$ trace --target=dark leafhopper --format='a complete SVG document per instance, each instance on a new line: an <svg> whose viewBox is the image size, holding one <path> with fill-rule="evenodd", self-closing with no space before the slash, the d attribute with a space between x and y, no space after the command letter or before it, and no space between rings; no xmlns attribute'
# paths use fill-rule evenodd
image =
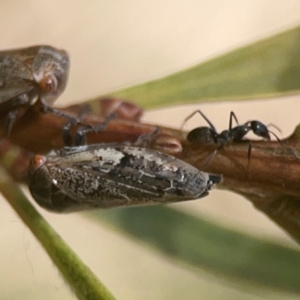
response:
<svg viewBox="0 0 300 300"><path fill-rule="evenodd" d="M22 116L26 111L27 107L39 101L44 109L52 105L54 101L58 98L65 88L67 83L69 68L69 55L63 50L59 50L49 46L34 46L26 48L0 51L0 115L3 121L5 117L6 125L6 130L5 135L8 136L14 121Z"/></svg>
<svg viewBox="0 0 300 300"><path fill-rule="evenodd" d="M102 144L68 148L64 148L59 155L46 157L38 155L31 161L29 186L32 196L42 207L55 212L67 212L85 210L89 209L172 203L200 198L206 196L212 185L221 181L221 176L205 173L179 159L154 150L129 146L121 144Z"/></svg>

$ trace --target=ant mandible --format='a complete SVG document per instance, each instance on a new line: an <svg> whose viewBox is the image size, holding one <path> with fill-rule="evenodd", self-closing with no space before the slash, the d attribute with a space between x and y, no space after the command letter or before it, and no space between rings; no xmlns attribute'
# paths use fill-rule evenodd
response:
<svg viewBox="0 0 300 300"><path fill-rule="evenodd" d="M287 149L283 144L276 134L268 130L267 126L261 122L256 120L248 121L243 125L239 125L237 118L234 112L230 111L229 125L229 129L225 130L218 134L215 127L211 122L199 109L187 117L183 122L181 127L182 129L185 123L197 113L199 113L209 125L209 127L198 127L190 131L187 136L187 140L191 143L215 144L218 146L206 161L205 166L209 163L212 158L214 157L218 150L222 149L227 143L231 142L235 142L248 141L249 145L248 150L248 166L250 161L252 146L251 141L244 139L245 135L250 131L259 137L261 137L265 140L270 141L270 134L272 134L283 147ZM238 126L232 127L233 118ZM280 131L274 124L270 124L271 125Z"/></svg>

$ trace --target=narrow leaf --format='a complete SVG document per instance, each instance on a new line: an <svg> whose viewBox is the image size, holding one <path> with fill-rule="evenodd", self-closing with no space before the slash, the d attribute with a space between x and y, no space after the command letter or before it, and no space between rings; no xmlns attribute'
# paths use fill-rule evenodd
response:
<svg viewBox="0 0 300 300"><path fill-rule="evenodd" d="M93 273L77 256L35 209L27 199L19 188L8 176L4 170L0 167L0 189L2 194L7 198L9 203L32 232L41 243L51 258L63 275L65 279L72 287L79 300L111 300L115 299L112 295Z"/></svg>
<svg viewBox="0 0 300 300"><path fill-rule="evenodd" d="M300 88L300 59L299 55L300 47L300 27L295 28L270 38L265 39L198 65L194 67L160 79L155 80L132 87L113 93L117 97L129 99L141 105L145 108L183 103L210 101L222 101L232 99L267 97L293 92L298 92Z"/></svg>
<svg viewBox="0 0 300 300"><path fill-rule="evenodd" d="M261 240L239 232L227 229L204 220L167 207L155 206L156 207L121 209L105 211L98 211L87 213L87 217L92 218L96 221L105 222L143 242L165 254L195 267L203 268L215 274L222 275L229 279L258 284L264 287L272 288L282 292L292 292L300 294L300 279L299 274L300 252L273 243Z"/></svg>

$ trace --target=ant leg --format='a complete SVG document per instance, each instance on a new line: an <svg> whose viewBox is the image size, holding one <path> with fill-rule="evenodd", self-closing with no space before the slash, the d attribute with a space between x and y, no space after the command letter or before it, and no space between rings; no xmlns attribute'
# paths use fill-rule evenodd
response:
<svg viewBox="0 0 300 300"><path fill-rule="evenodd" d="M207 158L204 164L200 169L204 169L210 162L214 157L219 150L223 148L225 144L223 144L221 145L215 149L213 153Z"/></svg>
<svg viewBox="0 0 300 300"><path fill-rule="evenodd" d="M89 108L87 107L83 107L80 112L77 118L73 118L69 120L69 121L63 128L63 140L65 145L68 146L72 146L73 144L73 138L72 138L70 130L72 125L75 124L81 123L81 120L85 114L89 111ZM75 145L81 145L85 144L85 139L79 140L81 141L76 140L76 136L75 139ZM90 128L93 126L89 125L85 125ZM77 133L79 131L78 129Z"/></svg>
<svg viewBox="0 0 300 300"><path fill-rule="evenodd" d="M248 154L248 158L247 171L249 171L251 156L252 149L252 145L251 141L249 141Z"/></svg>
<svg viewBox="0 0 300 300"><path fill-rule="evenodd" d="M16 110L13 110L9 111L7 116L5 117L7 118L5 126L4 133L2 137L0 137L0 142L2 142L2 140L7 138L9 137L12 130L13 125L17 118L17 115L18 111Z"/></svg>
<svg viewBox="0 0 300 300"><path fill-rule="evenodd" d="M8 138L12 130L13 125L17 118L18 110L11 110L13 111L9 111L7 118L7 124L5 130L4 136L0 139Z"/></svg>
<svg viewBox="0 0 300 300"><path fill-rule="evenodd" d="M216 129L212 123L210 121L200 110L197 110L195 111L187 117L184 120L180 128L182 131L183 129L183 128L187 121L193 117L196 113L199 113L209 125L212 130L215 131L216 131Z"/></svg>
<svg viewBox="0 0 300 300"><path fill-rule="evenodd" d="M72 146L73 142L72 135L71 137L70 129L72 124L73 123L69 122L63 127L62 132L63 130L63 141L65 146L70 146L68 147Z"/></svg>
<svg viewBox="0 0 300 300"><path fill-rule="evenodd" d="M218 150L218 149L219 148L215 149L213 153L207 158L203 166L202 166L199 168L204 170L209 163L214 157L216 154Z"/></svg>
<svg viewBox="0 0 300 300"><path fill-rule="evenodd" d="M248 154L248 161L250 161L252 148L252 144L250 140L249 141Z"/></svg>
<svg viewBox="0 0 300 300"><path fill-rule="evenodd" d="M86 143L86 135L91 132L95 132L96 133L100 131L104 131L107 127L110 121L116 117L114 116L116 115L112 114L108 116L102 124L94 126L90 125L87 125L83 127L81 127L77 130L74 141L75 146L85 145Z"/></svg>
<svg viewBox="0 0 300 300"><path fill-rule="evenodd" d="M238 126L239 126L239 123L235 114L232 110L230 113L229 126L229 132L232 128L232 119L233 117L235 121Z"/></svg>
<svg viewBox="0 0 300 300"><path fill-rule="evenodd" d="M43 112L46 113L50 113L62 118L64 118L70 121L71 122L76 123L80 123L80 121L76 118L68 114L63 112L58 109L53 108L45 105L43 105Z"/></svg>
<svg viewBox="0 0 300 300"><path fill-rule="evenodd" d="M160 133L161 129L158 125L155 130L152 133L148 134L143 134L140 136L139 137L136 142L134 142L135 147L136 146L147 147L148 144Z"/></svg>
<svg viewBox="0 0 300 300"><path fill-rule="evenodd" d="M91 131L91 125L84 124L81 120L83 116L87 111L84 107L80 114L77 118L72 116L57 109L44 105L43 106L43 112L46 113L51 113L62 118L66 118L69 122L63 127L62 131L64 144L68 146L72 146L73 144L73 140L70 132L71 126L71 125L76 124L80 124L84 126L86 131L88 127ZM77 145L82 145L86 143L86 140L84 130L82 126L77 132L75 138L74 144Z"/></svg>

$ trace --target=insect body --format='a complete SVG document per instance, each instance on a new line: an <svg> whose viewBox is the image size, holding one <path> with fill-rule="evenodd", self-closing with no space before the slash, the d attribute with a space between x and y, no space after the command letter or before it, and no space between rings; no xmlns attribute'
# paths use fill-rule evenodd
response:
<svg viewBox="0 0 300 300"><path fill-rule="evenodd" d="M62 115L64 114L49 108L65 89L68 77L69 65L69 59L68 55L65 51L56 49L49 46L35 46L27 48L3 51L0 52L0 116L2 120L5 119L7 124L2 124L6 129L5 135L8 136L12 128L13 122L25 113L27 107L34 104L39 100L44 111L50 111Z"/></svg>
<svg viewBox="0 0 300 300"><path fill-rule="evenodd" d="M236 115L232 111L230 114L229 125L229 129L225 130L220 133L217 133L216 129L207 117L199 110L197 110L185 119L183 124L189 119L197 113L201 115L209 125L209 127L199 127L194 129L189 132L187 136L187 140L192 143L216 144L218 146L216 149L208 159L206 164L213 158L217 151L224 147L227 143L232 142L239 142L243 141L246 134L251 131L256 135L266 140L270 140L270 133L275 136L278 142L285 148L281 141L273 132L269 131L266 125L259 121L255 120L246 122L244 125L239 125ZM248 155L248 160L250 159L252 146L251 141L247 140L249 142ZM233 118L238 126L232 128L232 124Z"/></svg>
<svg viewBox="0 0 300 300"><path fill-rule="evenodd" d="M159 203L169 203L200 198L207 195L213 184L221 182L221 177L203 172L188 164L174 157L157 151L118 144L94 145L68 148L64 148L59 156L46 157L38 155L31 161L29 188L34 199L45 208L57 212L66 212L97 208L107 208L119 206L145 205Z"/></svg>
<svg viewBox="0 0 300 300"><path fill-rule="evenodd" d="M248 121L243 125L239 125L236 117L233 111L230 114L229 129L223 131L219 134L214 126L204 114L199 110L188 117L185 122L190 118L197 112L206 120L210 127L199 127L194 129L189 132L186 139L192 143L200 142L207 143L214 143L218 145L223 146L227 143L233 141L237 142L242 141L245 136L248 132L252 130L254 134L267 140L270 140L270 131L268 130L266 125L259 121ZM239 126L233 127L232 128L232 119L234 119ZM275 134L271 132L273 134L278 138Z"/></svg>
<svg viewBox="0 0 300 300"><path fill-rule="evenodd" d="M89 113L93 112L95 114L99 116L106 117L106 118L112 116L117 119L133 121L140 122L141 118L143 114L143 109L137 105L128 101L117 98L111 97L100 97L99 99L95 99L91 104L91 100L87 103L73 105L66 108L68 111L72 111L78 114L82 114L82 111Z"/></svg>
<svg viewBox="0 0 300 300"><path fill-rule="evenodd" d="M86 113L90 113L92 112L97 115L105 118L104 122L100 125L96 126L85 126L78 129L74 138L71 135L70 128L74 122L72 120L63 127L63 138L65 146L77 146L86 144L86 137L88 133L93 132L99 132L105 130L112 119L126 120L139 122L143 114L143 109L135 104L127 101L116 98L110 97L105 97L96 99L86 104L80 104L74 105L67 107L67 110L76 113L78 116L78 122Z"/></svg>

